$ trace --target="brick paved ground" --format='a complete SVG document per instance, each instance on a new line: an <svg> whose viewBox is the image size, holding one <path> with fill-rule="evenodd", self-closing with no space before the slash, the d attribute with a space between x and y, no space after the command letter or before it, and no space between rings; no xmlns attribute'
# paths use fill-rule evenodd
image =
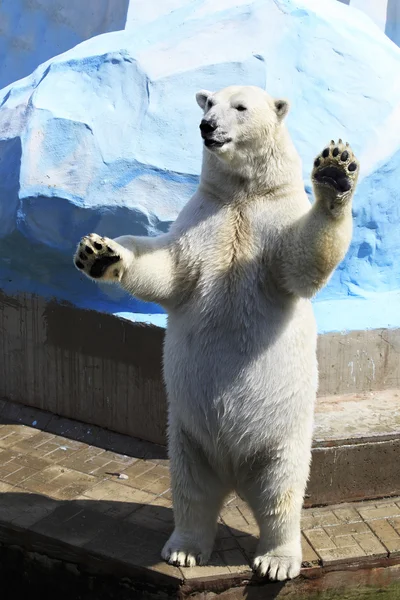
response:
<svg viewBox="0 0 400 600"><path fill-rule="evenodd" d="M208 566L182 570L165 564L159 558L160 550L172 527L171 492L165 449L150 444L7 402L0 402L0 542L8 543L12 530L14 537L28 531L30 547L62 558L64 551L71 562L85 553L120 562L122 568L141 568L164 577L188 581L200 578L228 578L249 572L249 563L255 550L257 528L253 517L245 503L232 496L222 510L215 551ZM350 566L380 559L400 559L400 497L387 500L304 510L302 524L304 569L330 567L343 563Z"/></svg>

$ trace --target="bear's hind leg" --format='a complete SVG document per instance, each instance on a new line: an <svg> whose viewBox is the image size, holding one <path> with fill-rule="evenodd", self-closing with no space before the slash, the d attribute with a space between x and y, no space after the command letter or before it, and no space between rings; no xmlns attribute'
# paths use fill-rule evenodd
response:
<svg viewBox="0 0 400 600"><path fill-rule="evenodd" d="M162 550L162 558L172 565L187 567L206 564L211 554L216 534L218 516L224 499L230 490L218 477L212 468L201 446L180 428L175 426L169 433L169 447L173 502L175 529Z"/></svg>
<svg viewBox="0 0 400 600"><path fill-rule="evenodd" d="M260 576L279 581L295 578L300 572L302 557L300 520L303 500L308 472L307 460L303 466L291 464L281 456L278 460L258 470L252 472L250 477L246 477L239 487L238 492L247 502L252 510L259 526L260 532L260 537L253 563L253 570ZM293 477L290 476L289 470L293 470Z"/></svg>

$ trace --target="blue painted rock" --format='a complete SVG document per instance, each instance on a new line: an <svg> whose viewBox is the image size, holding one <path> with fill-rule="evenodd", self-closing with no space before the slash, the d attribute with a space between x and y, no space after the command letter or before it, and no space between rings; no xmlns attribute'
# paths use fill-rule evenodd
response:
<svg viewBox="0 0 400 600"><path fill-rule="evenodd" d="M156 235L166 230L197 186L202 147L198 129L200 114L193 95L200 88L217 89L234 83L264 86L272 95L288 97L292 105L287 123L303 161L306 190L311 194L310 174L313 158L330 139L340 137L350 142L361 163L361 174L354 204L354 239L348 255L315 302L320 331L400 325L400 237L398 233L400 197L400 51L367 16L341 3L316 0L259 0L181 1L170 12L162 10L127 31L108 33L89 40L41 65L32 75L0 91L0 286L9 291L27 291L53 296L85 306L133 317L135 313L160 313L162 309L133 300L115 289L98 287L83 279L73 267L71 256L80 236L91 231L112 237L123 234Z"/></svg>

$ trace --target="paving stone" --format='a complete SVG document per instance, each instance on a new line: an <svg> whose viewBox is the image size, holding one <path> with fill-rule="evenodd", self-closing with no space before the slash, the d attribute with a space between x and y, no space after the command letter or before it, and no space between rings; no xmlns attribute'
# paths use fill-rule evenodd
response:
<svg viewBox="0 0 400 600"><path fill-rule="evenodd" d="M103 464L98 466L94 469L93 469L92 473L105 478L113 477L117 477L123 472L126 467L126 464L116 461L108 461ZM103 457L104 460L107 460L107 457Z"/></svg>
<svg viewBox="0 0 400 600"><path fill-rule="evenodd" d="M384 543L389 540L400 540L400 536L391 524L389 520L385 519L380 519L376 520L369 521L369 526L379 539Z"/></svg>
<svg viewBox="0 0 400 600"><path fill-rule="evenodd" d="M317 527L319 528L321 526L316 524L312 516L313 515L307 515L305 510L303 513L301 517L301 529L303 530L307 529L308 530Z"/></svg>
<svg viewBox="0 0 400 600"><path fill-rule="evenodd" d="M221 510L221 518L224 523L231 529L232 533L236 536L246 535L247 534L258 535L258 530L257 526L253 523L249 523L239 509L235 506L230 506Z"/></svg>
<svg viewBox="0 0 400 600"><path fill-rule="evenodd" d="M331 537L321 528L319 529L305 530L304 533L305 536L311 545L318 554L320 554L320 550L331 549L336 549L336 546Z"/></svg>
<svg viewBox="0 0 400 600"><path fill-rule="evenodd" d="M130 480L132 480L149 473L154 471L158 467L153 463L141 460L136 462L132 465L124 469L124 473L128 476ZM157 478L161 476L160 474Z"/></svg>
<svg viewBox="0 0 400 600"><path fill-rule="evenodd" d="M236 538L233 538L236 543L240 546L242 550L250 564L251 564L256 552L258 541L258 539L250 535L245 536L241 536ZM231 541L228 537L227 541L228 545L232 545ZM222 543L226 540L221 540Z"/></svg>
<svg viewBox="0 0 400 600"><path fill-rule="evenodd" d="M36 523L42 519L48 516L55 510L56 506L55 501L47 505L43 503L44 498L40 504L36 504L30 507L26 510L20 513L16 518L12 519L12 524L23 528L29 529Z"/></svg>
<svg viewBox="0 0 400 600"><path fill-rule="evenodd" d="M13 486L9 484L5 483L1 481L0 482L0 493L12 492Z"/></svg>
<svg viewBox="0 0 400 600"><path fill-rule="evenodd" d="M6 467L8 466L15 465L16 466L16 470L5 476L2 480L7 483L11 485L19 485L26 479L32 475L32 470L28 467L21 466L17 467L13 461L4 466Z"/></svg>
<svg viewBox="0 0 400 600"><path fill-rule="evenodd" d="M257 532L258 534L258 525L254 516L253 513L248 505L243 501L239 499L238 501L234 503L234 504L239 511L243 516L247 522L252 528L253 526L253 531Z"/></svg>
<svg viewBox="0 0 400 600"><path fill-rule="evenodd" d="M172 501L172 491L170 488L169 490L163 493L162 496L167 499Z"/></svg>
<svg viewBox="0 0 400 600"><path fill-rule="evenodd" d="M67 438L58 436L39 446L34 450L34 455L41 457L49 461L58 463L62 461L66 458L75 454L80 450L86 449L87 446L75 440L71 440Z"/></svg>
<svg viewBox="0 0 400 600"><path fill-rule="evenodd" d="M22 456L16 451L14 451L6 449L2 449L0 452L0 467L1 467L16 458L20 456Z"/></svg>
<svg viewBox="0 0 400 600"><path fill-rule="evenodd" d="M141 526L123 521L111 519L112 524L89 542L85 544L85 548L93 550L103 555L115 558L123 558L127 561L137 565L146 565L159 562L161 549L168 538L168 534L156 531L152 531L150 536L148 529Z"/></svg>
<svg viewBox="0 0 400 600"><path fill-rule="evenodd" d="M92 447L89 447L74 453L59 462L69 468L89 474L95 475L99 477L108 478L120 474L129 464L133 464L137 459L131 457L128 462L122 457L118 461L112 459L113 454L108 453L104 450Z"/></svg>
<svg viewBox="0 0 400 600"><path fill-rule="evenodd" d="M106 515L115 519L123 519L136 510L138 505L135 503L109 500L94 500L82 494L75 497L75 501L83 508L87 508Z"/></svg>
<svg viewBox="0 0 400 600"><path fill-rule="evenodd" d="M8 478L21 468L21 467L17 465L11 461L10 461L5 464L1 466L0 467L0 480L5 482L7 483L7 478ZM9 483L13 484L11 483L13 482L8 482Z"/></svg>
<svg viewBox="0 0 400 600"><path fill-rule="evenodd" d="M384 546L386 547L389 552L389 556L392 557L400 556L400 538L398 539L389 539L384 542Z"/></svg>
<svg viewBox="0 0 400 600"><path fill-rule="evenodd" d="M149 505L141 509L134 510L125 520L131 523L143 526L150 530L167 533L172 533L173 529L173 519L172 514L169 522L165 519L158 519L152 511L151 511Z"/></svg>
<svg viewBox="0 0 400 600"><path fill-rule="evenodd" d="M229 527L222 522L221 517L218 522L216 539L223 539L227 537L231 537L232 533Z"/></svg>
<svg viewBox="0 0 400 600"><path fill-rule="evenodd" d="M245 548L251 546L251 544L246 544L246 542L242 545L238 540L245 540L249 539L253 541L254 539L255 546L257 542L253 536L235 537L232 535L226 538L217 539L215 543L215 550L222 552L228 550L236 550L239 548L244 552L247 557L249 555L245 552Z"/></svg>
<svg viewBox="0 0 400 600"><path fill-rule="evenodd" d="M337 563L342 563L347 561L347 560L365 557L366 554L357 544L356 546L348 546L341 548L334 548L318 549L318 554L322 560L322 564L325 566L331 565Z"/></svg>
<svg viewBox="0 0 400 600"><path fill-rule="evenodd" d="M125 467L129 467L130 466L139 460L138 458L133 455L118 454L109 450L105 450L105 455L109 461L115 461L117 462L125 465ZM146 461L147 463L148 465L148 461Z"/></svg>
<svg viewBox="0 0 400 600"><path fill-rule="evenodd" d="M388 554L385 548L373 533L369 532L370 533L359 533L352 535L355 540L364 551L366 555L377 557L384 557Z"/></svg>
<svg viewBox="0 0 400 600"><path fill-rule="evenodd" d="M354 533L367 533L371 531L367 524L361 521L357 522L343 524L334 526L328 526L324 528L326 533L331 536L342 536L351 535Z"/></svg>
<svg viewBox="0 0 400 600"><path fill-rule="evenodd" d="M7 523L15 522L20 518L33 510L37 510L39 506L44 506L46 502L42 502L42 499L32 494L28 494L22 489L15 486L8 486L8 484L2 484L0 499L0 521Z"/></svg>
<svg viewBox="0 0 400 600"><path fill-rule="evenodd" d="M87 447L67 456L61 456L59 462L59 463L68 468L88 474L92 474L96 469L111 462L104 457L105 451L99 448Z"/></svg>
<svg viewBox="0 0 400 600"><path fill-rule="evenodd" d="M21 467L21 466L29 468L33 472L42 470L43 469L50 465L49 461L27 454L16 454L11 460L11 462Z"/></svg>
<svg viewBox="0 0 400 600"><path fill-rule="evenodd" d="M8 424L4 424L0 425L0 440L9 437L9 441L11 444L13 440L10 436L16 435L21 437L21 439L31 437L38 432L33 428L28 427L18 423L10 423Z"/></svg>
<svg viewBox="0 0 400 600"><path fill-rule="evenodd" d="M149 504L144 504L128 516L126 520L129 522L139 524L155 530L171 532L173 528L173 513L171 501L167 500L162 497L157 497Z"/></svg>
<svg viewBox="0 0 400 600"><path fill-rule="evenodd" d="M394 518L390 518L389 521L398 534L400 534L400 518L396 518L398 517Z"/></svg>
<svg viewBox="0 0 400 600"><path fill-rule="evenodd" d="M301 538L302 548L302 556L303 566L308 567L313 567L319 565L319 558L315 551L305 537L302 534Z"/></svg>
<svg viewBox="0 0 400 600"><path fill-rule="evenodd" d="M359 545L357 543L352 535L344 535L346 536L342 536L334 537L336 536L331 536L331 538L337 548L341 548L351 546L355 546Z"/></svg>
<svg viewBox="0 0 400 600"><path fill-rule="evenodd" d="M74 496L82 494L100 482L95 477L71 470L65 468L59 465L55 465L48 467L26 479L20 484L24 489L56 498L63 499L72 499ZM75 486L74 491L70 492L62 490L70 485Z"/></svg>
<svg viewBox="0 0 400 600"><path fill-rule="evenodd" d="M70 471L61 465L49 465L40 471L32 472L30 477L27 481L27 485L30 485L30 481L33 481L43 483L48 483L59 477L62 474Z"/></svg>
<svg viewBox="0 0 400 600"><path fill-rule="evenodd" d="M80 547L89 542L114 523L112 518L87 509L82 509L80 506L73 503L67 503L59 506L48 516L33 525L32 530L52 538Z"/></svg>
<svg viewBox="0 0 400 600"><path fill-rule="evenodd" d="M152 502L156 496L152 494L111 481L107 480L100 483L88 491L83 494L86 496L93 499L102 500L127 501L140 505L147 502Z"/></svg>
<svg viewBox="0 0 400 600"><path fill-rule="evenodd" d="M27 453L33 456L33 452L42 445L49 442L55 438L55 436L46 432L39 432L39 433L35 431L34 435L25 439L25 440L13 445L12 448L15 451L21 453Z"/></svg>
<svg viewBox="0 0 400 600"><path fill-rule="evenodd" d="M198 566L192 567L188 569L182 569L183 574L185 578L189 581L192 579L211 577L226 576L231 573L230 569L226 566L225 562L218 551L215 551L211 556L209 561L207 565L203 566Z"/></svg>
<svg viewBox="0 0 400 600"><path fill-rule="evenodd" d="M127 480L121 482L124 484L129 486L131 482L136 488L138 483L139 483L138 487L143 490L155 494L159 495L169 492L171 483L169 477L162 477L151 482L151 479L144 484L141 482L137 482L139 478L131 481Z"/></svg>
<svg viewBox="0 0 400 600"><path fill-rule="evenodd" d="M393 503L380 507L372 508L366 507L358 509L360 513L364 520L369 521L374 519L378 519L391 517L396 516L400 516L400 508L397 504Z"/></svg>
<svg viewBox="0 0 400 600"><path fill-rule="evenodd" d="M400 500L398 497L394 497L389 499L383 500L379 500L375 501L376 507L377 508L392 507L394 503L398 505L398 501ZM368 506L369 504L370 500L369 502L368 500Z"/></svg>
<svg viewBox="0 0 400 600"><path fill-rule="evenodd" d="M165 562L160 558L159 557L159 561L145 566L148 571L152 571L156 573L160 573L174 579L181 580L185 577L184 576L181 569L174 566L170 565ZM158 556L160 557L160 552ZM127 555L130 557L130 554Z"/></svg>
<svg viewBox="0 0 400 600"><path fill-rule="evenodd" d="M338 508L333 510L333 514L337 517L340 523L351 523L358 522L362 520L361 516L356 509L352 508Z"/></svg>
<svg viewBox="0 0 400 600"><path fill-rule="evenodd" d="M340 523L339 519L332 511L326 510L319 509L315 510L312 510L312 515L313 521L317 527L323 527L331 525L339 525Z"/></svg>
<svg viewBox="0 0 400 600"><path fill-rule="evenodd" d="M228 568L230 573L240 573L247 572L251 569L250 564L248 559L242 550L238 548L239 549L226 550L219 552Z"/></svg>

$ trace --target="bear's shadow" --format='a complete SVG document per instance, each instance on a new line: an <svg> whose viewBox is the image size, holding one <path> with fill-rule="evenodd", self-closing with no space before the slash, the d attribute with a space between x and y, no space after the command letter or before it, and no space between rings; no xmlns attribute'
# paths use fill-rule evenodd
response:
<svg viewBox="0 0 400 600"><path fill-rule="evenodd" d="M1 542L6 546L22 546L26 551L54 557L79 566L79 571L84 574L86 566L90 570L93 564L106 563L117 577L124 577L124 564L128 573L132 567L153 568L161 563L160 551L174 527L172 509L164 506L147 505L109 500L94 500L81 497L75 500L56 500L40 494L18 492L0 493ZM272 583L261 579L251 572L250 565L247 569L240 557L240 548L250 563L258 539L232 528L220 523L213 554L208 566L221 567L232 567L231 579L234 585L245 585L245 599L276 598L285 583ZM187 577L186 582L202 579L201 571L197 569L195 578L191 578L189 569L181 569ZM210 573L205 569L204 577L210 578ZM217 572L213 579L219 580Z"/></svg>

